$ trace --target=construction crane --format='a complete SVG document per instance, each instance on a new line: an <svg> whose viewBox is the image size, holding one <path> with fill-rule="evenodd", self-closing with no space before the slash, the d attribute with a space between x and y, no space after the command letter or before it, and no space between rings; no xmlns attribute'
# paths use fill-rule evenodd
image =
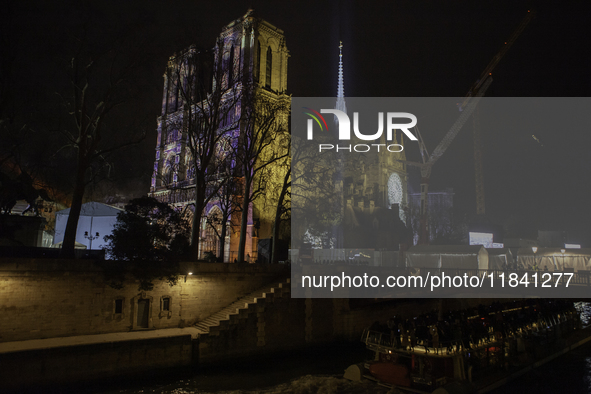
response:
<svg viewBox="0 0 591 394"><path fill-rule="evenodd" d="M409 161L403 161L408 165L419 167L421 172L421 185L420 218L419 244L428 244L429 239L427 222L428 218L428 189L432 167L438 159L442 156L474 110L479 101L486 91L492 81L492 77L488 76L481 85L478 91L474 92L473 96L463 103L465 105L460 116L453 125L431 155L429 155L421 135L417 128L417 135L422 161L422 163Z"/></svg>
<svg viewBox="0 0 591 394"><path fill-rule="evenodd" d="M475 170L476 211L479 216L485 215L485 200L484 183L482 157L482 138L479 125L478 112L475 112L473 119L474 156ZM529 11L508 40L506 41L497 54L491 61L481 75L481 79L491 74L497 64L535 16L535 12ZM471 88L467 95L470 95L474 89L478 89L477 83Z"/></svg>
<svg viewBox="0 0 591 394"><path fill-rule="evenodd" d="M429 154L420 133L417 128L417 135L422 163L408 161L404 161L406 164L419 167L421 171L420 227L419 234L419 244L429 244L428 223L428 192L431 170L434 164L445 152L451 143L475 109L478 103L492 82L492 72L496 66L517 38L529 23L534 16L533 12L528 11L528 13L517 28L513 33L510 38L498 52L484 70L480 77L472 86L458 107L461 112L461 114L436 148ZM481 160L481 151L479 151L480 165L479 174L476 175L477 179L477 197L479 186L483 205L484 201L484 192L482 179ZM474 149L480 149L476 144Z"/></svg>

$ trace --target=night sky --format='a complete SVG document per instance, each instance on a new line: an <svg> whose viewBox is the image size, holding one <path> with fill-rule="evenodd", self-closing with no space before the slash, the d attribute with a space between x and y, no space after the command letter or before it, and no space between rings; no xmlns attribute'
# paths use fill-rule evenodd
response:
<svg viewBox="0 0 591 394"><path fill-rule="evenodd" d="M255 13L284 31L290 56L288 71L288 92L295 96L332 96L336 94L338 41L343 40L344 47L345 95L363 97L420 97L439 96L462 97L535 2L536 16L495 70L487 97L586 97L591 86L591 56L589 49L591 5L587 2L463 1L284 1L100 1L89 2L14 2L2 15L3 53L16 56L14 64L7 72L15 93L15 102L24 103L28 115L38 118L50 112L53 91L63 88L65 80L56 60L67 51L61 44L63 35L79 26L86 19L98 43L133 29L139 40L148 40L149 58L143 71L136 102L128 105L127 114L141 115L149 136L128 159L130 163L116 166L133 184L135 195L148 192L156 137L155 130L162 92L162 77L168 56L192 43L202 47L212 47L222 26L241 16L252 6ZM588 149L591 144L591 134L583 127L570 127L539 135L540 144L531 137L531 133L513 129L501 130L484 135L484 167L487 213L495 222L505 225L508 235L535 238L537 229L568 231L571 241L591 247L591 207L589 203L591 171ZM472 213L475 209L471 120L432 172L432 190L454 187L456 208L461 212ZM431 151L449 128L421 131L428 147ZM418 191L419 172L411 170L411 187ZM410 159L419 159L413 145L406 150Z"/></svg>

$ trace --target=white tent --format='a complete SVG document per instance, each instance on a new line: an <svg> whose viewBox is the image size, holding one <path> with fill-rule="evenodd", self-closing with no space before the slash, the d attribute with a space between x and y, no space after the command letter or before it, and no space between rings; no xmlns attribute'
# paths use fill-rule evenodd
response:
<svg viewBox="0 0 591 394"><path fill-rule="evenodd" d="M446 268L469 269L488 269L489 263L488 254L485 248L481 245L418 245L410 248L406 253L406 262L408 267L431 268Z"/></svg>
<svg viewBox="0 0 591 394"><path fill-rule="evenodd" d="M571 249L549 248L538 248L535 254L531 248L520 248L518 252L518 265L527 270L531 270L536 265L540 271L548 270L549 271L556 271L571 270L575 271L586 270L591 270L591 249ZM564 254L561 250L565 250Z"/></svg>
<svg viewBox="0 0 591 394"><path fill-rule="evenodd" d="M75 249L80 249L84 250L87 249L87 246L78 242L75 242ZM63 241L60 242L52 245L51 244L51 248L62 248L63 244Z"/></svg>
<svg viewBox="0 0 591 394"><path fill-rule="evenodd" d="M90 202L82 205L76 236L76 242L84 245L90 250L100 250L106 244L104 237L111 234L117 219L117 214L123 210L98 202ZM56 212L56 219L54 243L59 243L63 241L66 225L70 211L70 208Z"/></svg>
<svg viewBox="0 0 591 394"><path fill-rule="evenodd" d="M501 270L510 267L513 261L513 256L509 248L485 248L488 253L488 259L489 269L496 270Z"/></svg>

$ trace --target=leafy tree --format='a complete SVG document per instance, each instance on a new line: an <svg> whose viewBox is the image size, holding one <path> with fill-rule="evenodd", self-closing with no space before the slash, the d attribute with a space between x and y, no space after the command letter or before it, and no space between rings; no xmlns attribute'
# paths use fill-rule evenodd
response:
<svg viewBox="0 0 591 394"><path fill-rule="evenodd" d="M152 290L154 279L166 279L171 286L175 284L179 274L179 260L188 248L191 228L189 221L167 204L150 197L142 197L130 201L123 212L118 214L117 222L111 235L103 237L109 243L105 249L109 256L119 262L115 264L107 262L105 266L110 276L114 282L121 282L122 275L128 270L135 278L140 280L140 290ZM127 262L121 265L121 261Z"/></svg>

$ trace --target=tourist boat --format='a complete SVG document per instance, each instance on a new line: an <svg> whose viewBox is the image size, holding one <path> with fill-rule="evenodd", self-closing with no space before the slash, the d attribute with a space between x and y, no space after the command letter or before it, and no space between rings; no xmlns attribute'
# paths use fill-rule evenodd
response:
<svg viewBox="0 0 591 394"><path fill-rule="evenodd" d="M582 332L579 315L572 303L560 300L538 300L534 301L520 301L521 305L515 303L499 304L468 317L464 314L463 320L455 319L453 323L442 320L418 330L417 317L403 324L390 320L387 325L380 327L375 325L363 332L362 340L373 354L373 359L364 363L352 365L345 371L344 377L352 381L371 380L386 387L395 387L402 391L428 393L476 392L509 376L516 371L544 358L573 343L573 332ZM591 338L586 332L585 341Z"/></svg>

